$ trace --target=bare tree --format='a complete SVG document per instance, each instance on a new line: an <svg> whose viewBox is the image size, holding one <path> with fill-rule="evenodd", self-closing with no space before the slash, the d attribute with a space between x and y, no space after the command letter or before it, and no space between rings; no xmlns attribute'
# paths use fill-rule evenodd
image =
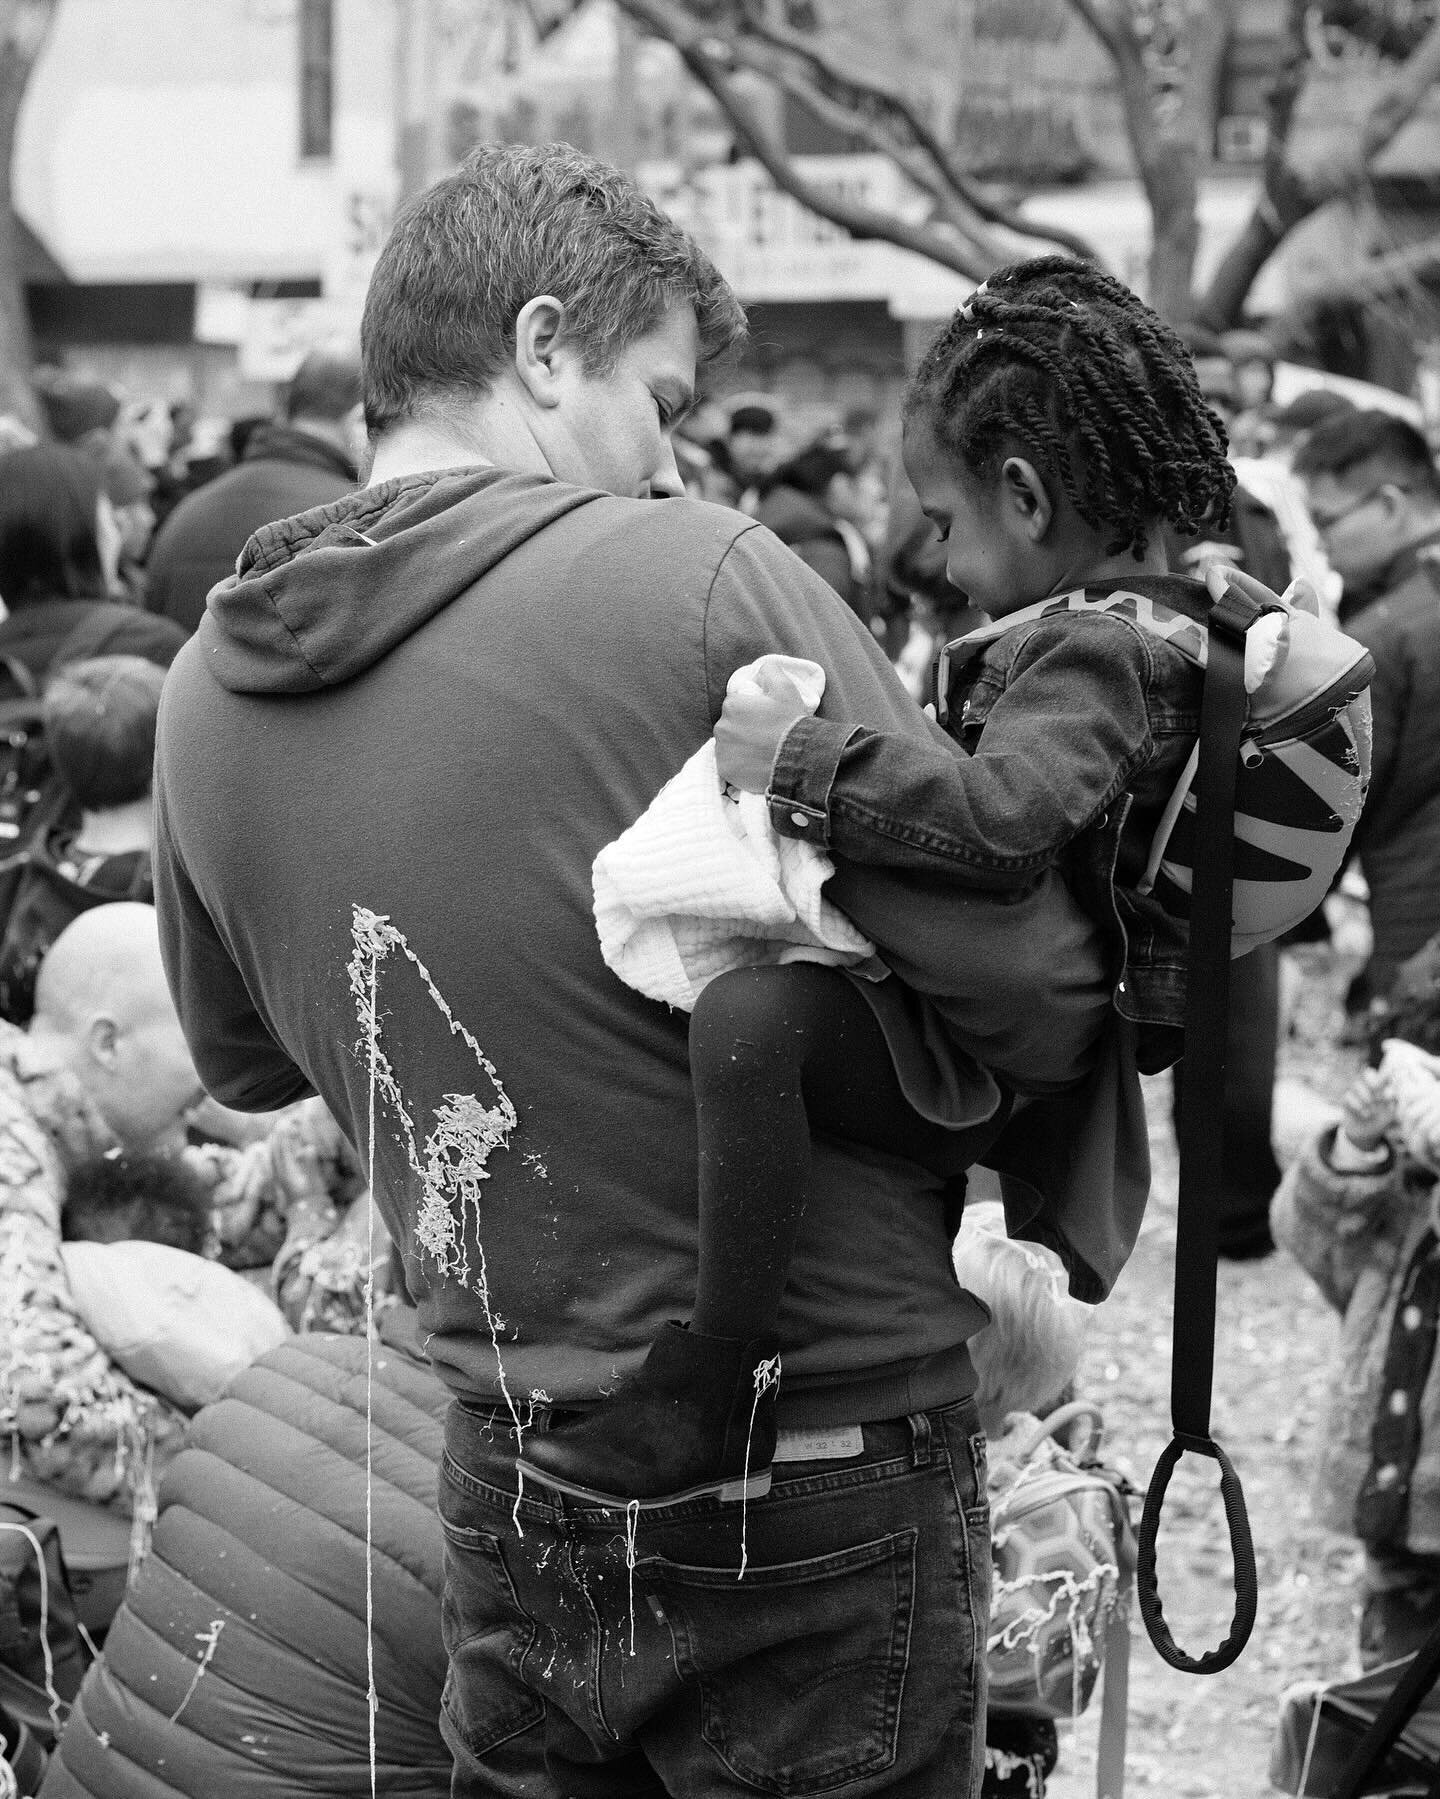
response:
<svg viewBox="0 0 1440 1799"><path fill-rule="evenodd" d="M922 112L898 86L848 65L819 33L797 30L776 19L761 0L616 0L621 10L643 31L672 45L693 77L711 94L741 147L760 162L780 189L857 239L891 242L979 282L1008 257L1048 246L1093 259L1094 249L1074 232L1028 221L965 173ZM914 223L853 200L807 178L794 164L773 126L748 97L757 81L801 101L821 119L889 157L929 201L929 217ZM532 0L527 10L543 33L554 29L578 8L579 0Z"/></svg>
<svg viewBox="0 0 1440 1799"><path fill-rule="evenodd" d="M1148 279L1150 302L1166 317L1182 320L1191 314L1195 262L1199 239L1198 208L1200 178L1212 159L1226 57L1233 32L1238 0L1068 0L1103 45L1114 67L1131 151L1153 220Z"/></svg>
<svg viewBox="0 0 1440 1799"><path fill-rule="evenodd" d="M1268 142L1264 160L1261 191L1249 220L1221 263L1197 307L1198 317L1218 329L1235 322L1262 266L1294 227L1328 202L1364 191L1374 162L1416 112L1440 78L1440 19L1428 20L1425 9L1412 6L1401 13L1377 0L1326 0L1317 13L1320 22L1368 44L1395 68L1356 132L1335 153L1306 169L1291 154L1292 124L1312 64L1309 28L1313 8L1308 0L1287 0L1275 76L1268 102ZM1408 259L1413 273L1426 262L1423 255Z"/></svg>
<svg viewBox="0 0 1440 1799"><path fill-rule="evenodd" d="M0 0L0 411L10 411L27 424L39 428L41 421L29 378L32 361L32 342L21 276L19 227L13 201L12 166L16 130L27 83L53 24L59 0Z"/></svg>
<svg viewBox="0 0 1440 1799"><path fill-rule="evenodd" d="M1237 320L1258 271L1292 228L1321 205L1362 185L1373 162L1416 111L1440 76L1440 23L1422 0L1286 0L1267 106L1268 144L1255 211L1198 302L1194 293L1200 181L1213 159L1224 72L1241 0L1064 0L1102 45L1114 70L1129 147L1153 219L1147 283L1153 305L1172 320L1196 316L1219 328ZM789 26L766 0L616 0L622 11L644 32L671 44L720 109L741 148L761 163L778 187L857 238L891 242L978 281L1007 259L1051 246L1093 259L1095 250L1074 232L1024 219L1014 204L968 174L914 98L881 76L852 66L823 31ZM1309 25L1316 14L1326 25L1362 40L1395 64L1395 74L1353 140L1321 166L1301 171L1290 156L1291 127L1311 69ZM799 100L818 118L890 158L930 203L928 216L916 222L858 203L808 178L795 166L771 120L751 99L757 84ZM582 0L520 0L543 36L572 16Z"/></svg>

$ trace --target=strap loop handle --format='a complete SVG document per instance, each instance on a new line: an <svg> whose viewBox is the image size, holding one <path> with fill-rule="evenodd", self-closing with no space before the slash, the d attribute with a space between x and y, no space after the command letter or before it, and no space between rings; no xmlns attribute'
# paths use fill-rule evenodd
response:
<svg viewBox="0 0 1440 1799"><path fill-rule="evenodd" d="M1218 1228L1216 1200L1223 1183L1224 1079L1228 1022L1234 854L1234 804L1240 743L1249 712L1244 679L1244 634L1262 612L1251 598L1218 576L1214 583L1199 735L1183 1076L1178 1126L1179 1165L1171 1401L1173 1439L1156 1463L1141 1515L1137 1585L1141 1617L1160 1658L1182 1672L1215 1674L1240 1656L1253 1629L1257 1607L1257 1579L1252 1539L1239 1476L1211 1433L1210 1409L1215 1347ZM1179 1648L1164 1618L1156 1576L1156 1542L1165 1493L1175 1466L1187 1450L1217 1461L1230 1538L1236 1603L1229 1635L1219 1647L1195 1658Z"/></svg>
<svg viewBox="0 0 1440 1799"><path fill-rule="evenodd" d="M1232 1665L1245 1648L1257 1617L1258 1577L1249 1520L1240 1479L1224 1449L1212 1439L1178 1431L1157 1460L1145 1498L1138 1535L1137 1595L1144 1626L1157 1652L1167 1664L1185 1673L1214 1674ZM1231 1628L1223 1643L1195 1658L1178 1646L1164 1618L1156 1572L1157 1536L1164 1499L1173 1471L1186 1452L1207 1456L1217 1461L1230 1542L1235 1603Z"/></svg>

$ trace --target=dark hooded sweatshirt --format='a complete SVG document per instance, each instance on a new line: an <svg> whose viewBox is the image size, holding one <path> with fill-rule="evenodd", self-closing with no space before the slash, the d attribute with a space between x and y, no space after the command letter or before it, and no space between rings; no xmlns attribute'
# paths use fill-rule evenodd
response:
<svg viewBox="0 0 1440 1799"><path fill-rule="evenodd" d="M375 1192L419 1305L422 1341L459 1397L498 1398L497 1349L510 1395L591 1398L635 1367L662 1321L689 1313L695 1284L697 1160L685 1017L626 988L602 963L592 911L591 864L712 732L730 672L769 651L811 656L827 668L826 714L893 731L930 733L864 628L825 584L752 520L708 504L625 500L531 476L471 469L397 479L258 532L176 663L163 699L158 746L156 884L167 970L204 1083L225 1104L258 1111L319 1092L365 1157L374 1120ZM786 1422L819 1424L898 1415L965 1396L974 1384L965 1342L986 1314L954 1281L938 1185L912 1165L822 1142L781 1322Z"/></svg>

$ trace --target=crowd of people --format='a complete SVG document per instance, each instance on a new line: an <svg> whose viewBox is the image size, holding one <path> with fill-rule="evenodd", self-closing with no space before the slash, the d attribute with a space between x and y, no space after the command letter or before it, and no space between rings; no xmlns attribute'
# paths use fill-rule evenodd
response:
<svg viewBox="0 0 1440 1799"><path fill-rule="evenodd" d="M1138 1075L1177 1064L1186 933L1141 871L1199 726L1199 670L1133 619L1046 610L1055 594L1133 594L1183 617L1217 564L1276 594L1296 581L1373 656L1370 793L1354 840L1375 946L1346 1003L1376 1065L1282 1185L1269 1138L1279 1004L1276 945L1234 964L1221 1253L1294 1253L1346 1317L1344 1400L1322 1478L1335 1523L1366 1544L1365 1659L1405 1656L1440 1619L1433 1363L1440 1255L1429 1208L1440 1155L1440 474L1418 429L1320 390L1278 407L1262 333L1178 337L1108 275L1052 257L996 273L936 339L896 416L801 412L770 393L696 394L745 331L739 304L705 257L620 175L556 148L478 152L398 224L367 301L363 357L308 356L271 417L205 430L186 409L132 403L81 372L38 370L43 440L6 421L0 470L0 1398L16 1516L64 1510L72 1560L92 1528L129 1583L40 1786L48 1696L29 1714L0 1681L0 1734L45 1796L366 1791L373 1674L380 1790L395 1793L789 1791L1038 1794L1056 1755L1047 1720L984 1713L989 1543L984 1445L1065 1395L1084 1335L1076 1300L1103 1300L1133 1244L1149 1185ZM1018 1284L986 1283L1006 1240L960 1224L974 1165L1030 1183ZM972 646L949 738L924 714L939 648L986 626ZM629 947L612 958L591 877L606 856ZM730 886L739 839L780 898Z"/></svg>

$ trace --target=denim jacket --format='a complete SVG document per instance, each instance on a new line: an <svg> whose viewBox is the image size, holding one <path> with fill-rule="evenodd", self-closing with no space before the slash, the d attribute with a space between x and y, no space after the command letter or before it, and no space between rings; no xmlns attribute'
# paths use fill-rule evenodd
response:
<svg viewBox="0 0 1440 1799"><path fill-rule="evenodd" d="M820 843L848 860L920 870L998 892L1023 891L1045 868L1058 867L1102 931L1114 955L1116 1008L1140 1026L1139 1066L1148 1073L1178 1059L1183 1025L1188 926L1137 889L1157 826L1198 735L1203 676L1179 650L1122 614L1061 612L1023 622L987 644L951 693L950 742L923 742L819 717L798 720L777 750L768 794L772 821L780 834ZM1209 610L1204 585L1179 576L1104 582L1089 591L1134 591L1197 617Z"/></svg>

